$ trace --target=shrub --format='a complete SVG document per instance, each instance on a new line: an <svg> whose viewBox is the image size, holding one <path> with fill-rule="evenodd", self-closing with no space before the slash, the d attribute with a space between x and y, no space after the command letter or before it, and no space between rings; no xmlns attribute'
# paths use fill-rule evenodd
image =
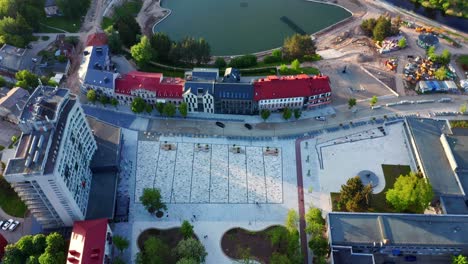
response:
<svg viewBox="0 0 468 264"><path fill-rule="evenodd" d="M257 57L253 55L249 54L250 55L245 55L232 59L229 64L230 67L239 68L244 68L253 66L257 65Z"/></svg>
<svg viewBox="0 0 468 264"><path fill-rule="evenodd" d="M281 57L271 56L266 56L263 60L263 61L265 64L276 63L281 61Z"/></svg>

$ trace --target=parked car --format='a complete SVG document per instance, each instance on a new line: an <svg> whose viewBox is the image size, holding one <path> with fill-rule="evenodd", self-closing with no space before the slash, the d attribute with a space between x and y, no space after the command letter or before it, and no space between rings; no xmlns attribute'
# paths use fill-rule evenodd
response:
<svg viewBox="0 0 468 264"><path fill-rule="evenodd" d="M408 255L404 257L405 261L408 262L415 262L417 259L417 257L413 255Z"/></svg>
<svg viewBox="0 0 468 264"><path fill-rule="evenodd" d="M2 227L5 222L4 220L0 220L0 229Z"/></svg>
<svg viewBox="0 0 468 264"><path fill-rule="evenodd" d="M253 129L252 128L252 125L251 125L247 123L245 123L244 126L246 128L249 130Z"/></svg>
<svg viewBox="0 0 468 264"><path fill-rule="evenodd" d="M225 124L221 122L218 121L215 123L218 127L225 128Z"/></svg>
<svg viewBox="0 0 468 264"><path fill-rule="evenodd" d="M8 230L10 231L14 231L20 224L20 223L19 221L15 221L9 226Z"/></svg>
<svg viewBox="0 0 468 264"><path fill-rule="evenodd" d="M314 118L316 119L314 120L321 121L326 121L326 117L322 116L318 116Z"/></svg>
<svg viewBox="0 0 468 264"><path fill-rule="evenodd" d="M9 219L2 227L2 230L7 230L9 227L14 221L13 219Z"/></svg>

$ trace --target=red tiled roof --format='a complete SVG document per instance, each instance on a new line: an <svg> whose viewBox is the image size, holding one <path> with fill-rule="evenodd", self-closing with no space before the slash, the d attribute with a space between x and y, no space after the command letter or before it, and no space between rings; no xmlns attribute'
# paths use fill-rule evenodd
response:
<svg viewBox="0 0 468 264"><path fill-rule="evenodd" d="M107 35L104 33L95 33L90 35L89 35L86 42L86 46L99 46L106 45L108 42Z"/></svg>
<svg viewBox="0 0 468 264"><path fill-rule="evenodd" d="M6 239L0 234L0 261L3 258L5 251L4 249L5 247L8 243Z"/></svg>
<svg viewBox="0 0 468 264"><path fill-rule="evenodd" d="M120 78L116 79L115 86L115 93L120 94L130 95L132 90L140 89L144 89L156 93L157 98L167 98L182 99L183 90L184 84L184 80L180 78L163 78L163 75L160 73L152 73L144 72L134 71L128 73Z"/></svg>
<svg viewBox="0 0 468 264"><path fill-rule="evenodd" d="M302 97L306 97L328 92L331 92L328 76L309 76L305 74L299 74L301 75L279 77L277 76L267 76L266 78L257 80L254 84L254 100L257 101L262 100L283 98Z"/></svg>
<svg viewBox="0 0 468 264"><path fill-rule="evenodd" d="M102 264L105 253L105 246L107 235L107 231L108 219L97 219L95 220L75 221L70 241L67 259L67 263L78 264L92 264L96 263Z"/></svg>

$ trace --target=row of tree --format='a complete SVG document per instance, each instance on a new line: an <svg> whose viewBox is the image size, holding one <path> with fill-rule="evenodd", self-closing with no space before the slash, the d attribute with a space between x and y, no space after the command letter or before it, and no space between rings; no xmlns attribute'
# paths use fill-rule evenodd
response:
<svg viewBox="0 0 468 264"><path fill-rule="evenodd" d="M296 120L300 118L302 114L301 110L296 108L297 109L291 109L287 107L285 107L282 111L282 115L283 119L288 120L294 115L294 116ZM268 109L264 109L260 110L260 117L265 121L270 117L271 113L272 112Z"/></svg>
<svg viewBox="0 0 468 264"><path fill-rule="evenodd" d="M415 2L422 5L427 8L438 9L443 10L447 15L451 15L468 18L468 3L464 0L410 0L411 2Z"/></svg>
<svg viewBox="0 0 468 264"><path fill-rule="evenodd" d="M397 35L399 32L399 28L401 21L399 16L392 22L391 17L381 16L377 19L373 18L363 20L361 24L362 29L367 36L372 37L376 41L382 41L387 37Z"/></svg>
<svg viewBox="0 0 468 264"><path fill-rule="evenodd" d="M109 99L107 96L103 95L102 94L98 96L95 90L89 90L86 95L88 100L93 103L97 102L98 100L101 104L106 105L110 103L113 106L117 106L118 104L118 100L114 98Z"/></svg>
<svg viewBox="0 0 468 264"><path fill-rule="evenodd" d="M310 235L310 239L308 243L310 249L313 251L315 263L327 263L326 260L329 250L328 241L325 235L326 231L325 220L322 216L320 209L311 207L308 211L305 216L306 226L306 233Z"/></svg>
<svg viewBox="0 0 468 264"><path fill-rule="evenodd" d="M172 103L168 102L169 103L164 103L160 102L154 105L154 107L150 104L145 102L141 97L136 97L132 102L131 106L131 110L135 113L141 113L145 110L148 114L152 112L154 108L157 108L156 109L160 115L164 115L168 117L172 117L175 116L177 110L178 110L182 117L186 117L188 113L188 107L187 103L183 102L178 106Z"/></svg>
<svg viewBox="0 0 468 264"><path fill-rule="evenodd" d="M5 247L5 253L1 263L6 264L31 263L35 264L66 263L66 258L67 246L62 236L57 233L52 233L47 236L43 234L31 235L24 236L18 240L15 244L10 244Z"/></svg>

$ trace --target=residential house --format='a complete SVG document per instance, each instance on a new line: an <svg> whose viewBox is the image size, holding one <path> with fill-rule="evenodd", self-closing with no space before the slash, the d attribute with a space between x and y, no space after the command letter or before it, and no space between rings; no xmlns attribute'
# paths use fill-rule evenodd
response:
<svg viewBox="0 0 468 264"><path fill-rule="evenodd" d="M22 70L26 70L34 72L39 68L39 64L41 60L40 56L34 56L30 50L24 48L20 48L16 47L6 44L4 44L0 50L0 74L10 77L14 78L14 74Z"/></svg>
<svg viewBox="0 0 468 264"><path fill-rule="evenodd" d="M332 103L331 102L331 90L329 80L327 76L309 76L305 74L300 74L300 75L280 77L276 76L269 76L263 79L260 79L254 82L254 100L258 105L258 110L267 109L273 111L280 110L285 108L298 109L310 109Z"/></svg>
<svg viewBox="0 0 468 264"><path fill-rule="evenodd" d="M0 117L13 123L18 124L21 113L29 97L29 92L20 87L16 87L8 91L6 95L0 98Z"/></svg>
<svg viewBox="0 0 468 264"><path fill-rule="evenodd" d="M112 237L113 235L107 219L97 219L95 220L76 221L73 226L73 230L71 235L70 242L67 254L67 264L106 264L111 263L113 247L112 242Z"/></svg>
<svg viewBox="0 0 468 264"><path fill-rule="evenodd" d="M135 97L139 97L145 100L147 104L165 103L169 102L178 105L182 102L183 98L182 96L184 84L184 80L179 78L166 78L160 73L150 73L146 72L132 71L119 78L116 79L115 84L115 96L121 104L130 104Z"/></svg>

